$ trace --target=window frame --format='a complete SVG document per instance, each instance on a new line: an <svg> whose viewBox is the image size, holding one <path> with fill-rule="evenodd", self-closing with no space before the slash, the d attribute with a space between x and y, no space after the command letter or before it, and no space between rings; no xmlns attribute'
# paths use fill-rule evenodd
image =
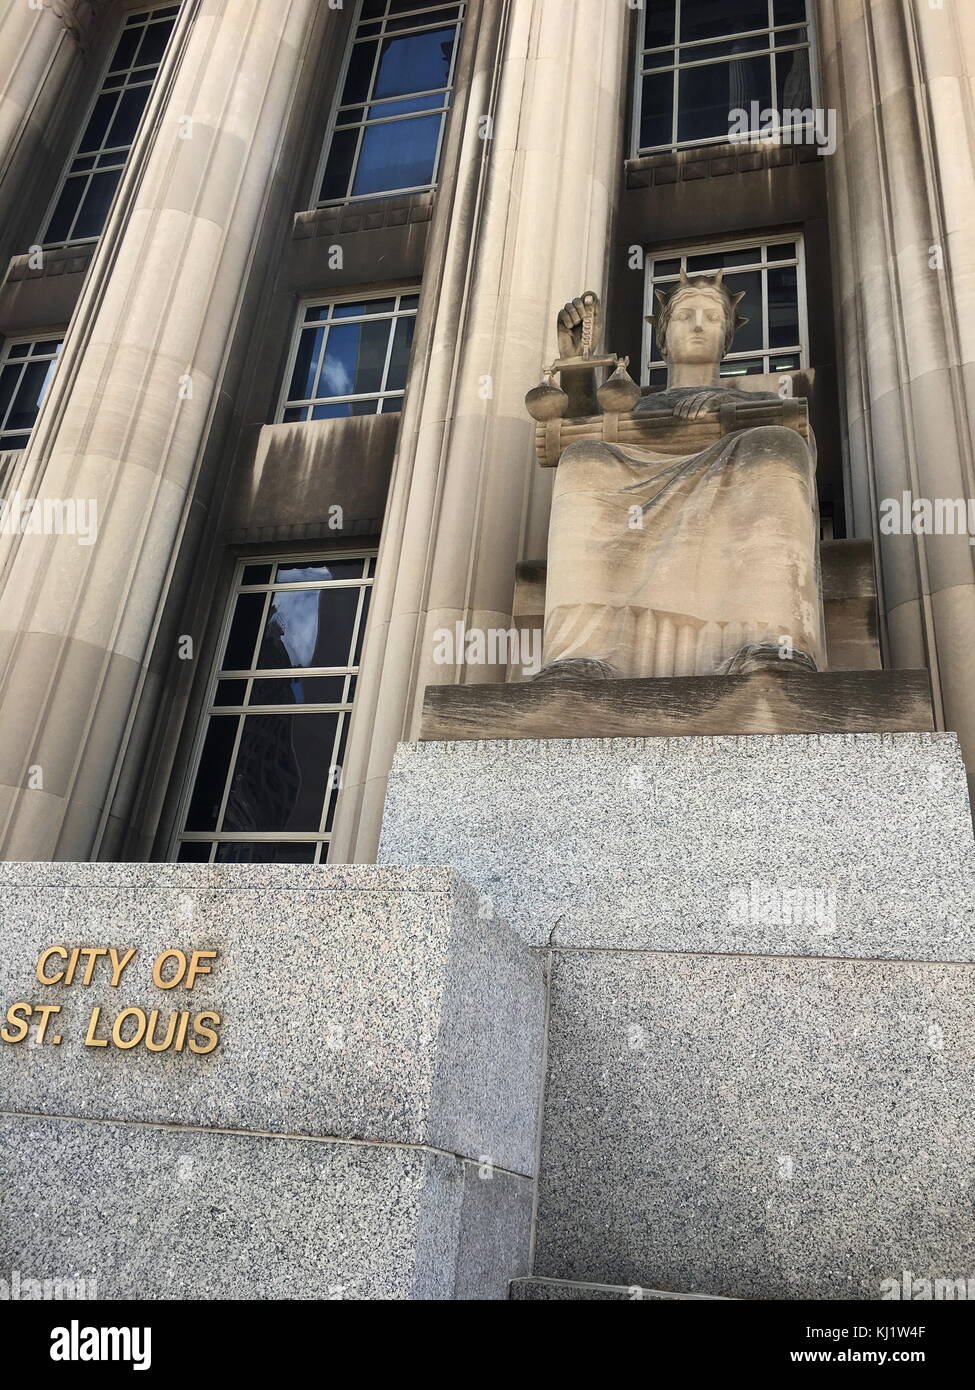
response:
<svg viewBox="0 0 975 1390"><path fill-rule="evenodd" d="M369 613L363 614L364 594L375 586L378 544L354 547L283 549L263 554L249 552L236 556L208 674L203 702L200 706L168 852L168 862L214 863L219 844L309 844L317 847L311 864L327 864L333 829L324 830L329 812L329 787L325 788L318 831L188 831L186 826L208 732L215 713L237 716L238 726L227 769L217 821L219 827L224 818L246 718L249 714L337 713L342 717L336 727L333 755L340 748L354 712ZM252 669L244 676L222 665L240 594L264 592L268 596L259 627L258 647L268 622L270 595L281 590L299 592L340 588L359 588L360 594L350 645L350 657L360 651L360 664L326 668ZM254 679L305 679L344 675L343 701L302 705L246 704ZM367 578L280 586L274 580L264 585L243 585L243 574L248 567L331 563L349 559L366 561ZM248 681L243 706L216 705L218 683L232 679ZM178 857L183 843L203 843L211 845L208 861L180 861ZM335 802L336 812L343 787L340 779Z"/></svg>
<svg viewBox="0 0 975 1390"><path fill-rule="evenodd" d="M759 270L762 274L762 347L754 350L731 350L721 361L768 359L780 354L790 353L799 357L799 366L785 371L809 370L810 364L805 244L802 230L795 229L749 236L741 235L723 240L671 244L646 250L644 276L644 316L655 314L655 306L653 268L658 261L680 259L683 265L688 257L739 250L755 246L763 253L763 261L725 268L725 276ZM796 266L799 331L799 345L797 350L786 348L772 349L767 346L769 321L767 270L785 266ZM651 358L653 327L644 321L641 369L641 385L650 385L650 373L666 365ZM767 250L771 245L796 244L796 256L773 262L768 259ZM741 380L740 377L722 377L723 381ZM771 370L763 375L782 375Z"/></svg>
<svg viewBox="0 0 975 1390"><path fill-rule="evenodd" d="M13 335L4 339L0 345L0 376L9 367L21 366L21 381L24 370L31 362L48 361L53 367L45 379L42 397L38 404L37 415L29 431L22 431L5 428L0 418L0 442L6 435L21 434L25 436L22 446L0 443L0 453L20 452L29 446L50 391L62 353L67 330L63 327L46 332L35 332ZM58 350L51 356L32 358L29 354L20 361L10 362L10 350L23 344L31 344L57 340L59 345ZM8 408L12 407L17 394L13 392Z"/></svg>
<svg viewBox="0 0 975 1390"><path fill-rule="evenodd" d="M425 184L356 195L349 193L343 198L321 199L321 191L342 108L341 103L359 29L364 0L355 0L355 9L329 115L321 156L317 166L310 206L314 208L336 208L435 191L439 184L440 168L454 88L469 0L416 0L418 15L425 10L434 11L456 3L461 9L456 22L457 33L446 87L414 92L401 96L360 103L364 111L377 105L390 104L443 92L444 105L425 113L409 113L388 118L351 123L341 128L358 128L359 134L349 182L350 188L354 185L365 131L371 125L415 119L423 115L440 115L441 119L431 181ZM409 34L442 28L444 24L418 25L416 30L402 31ZM384 24L376 34L363 36L364 39L385 37L386 32ZM411 12L405 14L387 18L407 18Z"/></svg>
<svg viewBox="0 0 975 1390"><path fill-rule="evenodd" d="M643 77L652 74L644 72L646 25L648 13L645 2L639 10L636 25L636 49L633 78L633 95L630 150L632 159L643 159L677 151L723 145L747 145L750 140L779 139L783 132L781 128L739 136L728 133L691 141L679 141L677 137L679 116L680 81L675 77L671 118L671 142L645 149L640 144L643 102ZM807 41L773 51L770 35L802 27L794 23L782 25L774 24L773 0L768 0L769 28L725 36L729 38L744 38L763 36L769 40L766 48L734 55L734 58L769 57L776 52L788 52L803 48L808 49L811 105L814 111L821 109L818 57L819 48L815 6L812 0L805 0ZM708 48L722 40L698 40L678 45L680 6L696 0L675 0L675 44L649 50L651 52L678 51L690 48ZM694 63L681 63L678 58L672 66L653 69L653 73L680 72L687 68L715 65L728 60L727 55ZM772 108L779 110L775 64L771 61L772 91Z"/></svg>
<svg viewBox="0 0 975 1390"><path fill-rule="evenodd" d="M379 407L387 400L396 399L403 401L409 384L409 369L403 390L388 391L384 388L374 393L356 393L295 403L290 401L289 392L303 332L309 326L304 323L304 314L308 309L352 303L366 304L394 298L398 307L390 312L338 320L331 317L326 321L328 325L386 321L392 324L401 318L413 318L415 325L420 307L402 311L398 306L404 297L420 297L421 285L393 286L379 294L372 286L366 294L342 294L303 298L298 301L293 322L292 335L273 421L277 425L298 425L324 423L310 419L303 421L285 421L283 417L287 409L309 409L330 403L375 401ZM389 332L382 381L387 382L395 334L394 330ZM376 408L375 415L400 413Z"/></svg>
<svg viewBox="0 0 975 1390"><path fill-rule="evenodd" d="M151 80L147 107L165 60L173 34L178 23L183 0L157 0L157 3L130 3L121 13L93 93L81 120L77 137L72 144L53 195L41 220L36 242L44 252L48 252L95 245L99 240L109 219L111 205L101 232L96 236L56 241L41 240L46 235L52 218L72 173L72 165L81 156L80 147L106 82L111 74L111 64L121 38L133 15L175 8L176 13L173 17L173 30ZM145 107L131 143L126 151L119 173L119 182L112 197L113 203L132 152L145 112ZM104 146L90 153L93 161L89 174L99 172L96 161L106 153ZM84 198L84 193L74 213L72 224L76 223ZM121 94L130 89L123 84L117 91ZM121 71L132 73L130 68Z"/></svg>

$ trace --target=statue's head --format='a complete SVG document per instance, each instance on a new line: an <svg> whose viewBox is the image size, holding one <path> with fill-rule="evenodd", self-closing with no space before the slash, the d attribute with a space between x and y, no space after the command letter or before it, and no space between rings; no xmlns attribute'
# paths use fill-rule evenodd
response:
<svg viewBox="0 0 975 1390"><path fill-rule="evenodd" d="M668 363L700 363L719 362L729 350L737 328L749 321L738 314L738 305L746 292L734 294L723 283L723 270L690 278L682 268L679 283L669 295L655 289L658 311L646 320L654 325L661 354Z"/></svg>

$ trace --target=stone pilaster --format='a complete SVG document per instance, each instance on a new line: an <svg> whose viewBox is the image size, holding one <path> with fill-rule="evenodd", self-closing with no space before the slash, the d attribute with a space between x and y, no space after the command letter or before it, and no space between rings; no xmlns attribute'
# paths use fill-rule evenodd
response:
<svg viewBox="0 0 975 1390"><path fill-rule="evenodd" d="M555 314L563 302L586 289L604 290L616 182L621 171L629 7L600 0L486 0L472 7L465 50L469 67L458 88L418 326L418 340L390 496L371 620L332 852L333 860L370 858L375 854L389 765L397 741L415 737L424 688L430 683L498 680L504 672L496 666L458 667L434 663L434 633L460 622L474 628L509 627L516 562L544 554L551 483L536 467L524 394L555 354Z"/></svg>
<svg viewBox="0 0 975 1390"><path fill-rule="evenodd" d="M59 0L54 4L31 6L27 0L0 0L0 198L14 196L16 189L4 187L15 155L35 156L44 141L44 127L53 115L58 98L62 95L79 43L86 42L104 4L99 0ZM64 44L66 29L75 39L75 45Z"/></svg>
<svg viewBox="0 0 975 1390"><path fill-rule="evenodd" d="M820 0L820 34L826 105L838 111L838 149L828 164L834 272L839 290L839 328L844 361L851 511L854 535L878 535L889 664L899 667L930 666L940 726L959 732L970 770L975 767L975 552L965 535L879 535L878 518L885 498L965 499L975 497L972 424L975 407L975 253L970 230L975 220L975 151L971 123L975 11L957 0Z"/></svg>
<svg viewBox="0 0 975 1390"><path fill-rule="evenodd" d="M166 599L173 558L189 517L197 468L221 387L227 348L245 287L283 133L293 116L295 91L319 13L318 0L187 0L66 343L55 387L30 449L29 474L38 500L81 498L97 507L97 543L83 547L71 536L20 536L9 555L0 621L0 858L83 859L90 857L111 789L113 774Z"/></svg>

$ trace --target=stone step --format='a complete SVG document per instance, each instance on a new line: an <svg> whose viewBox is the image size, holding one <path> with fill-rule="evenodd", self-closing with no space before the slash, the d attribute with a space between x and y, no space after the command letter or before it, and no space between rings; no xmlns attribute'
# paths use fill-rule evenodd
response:
<svg viewBox="0 0 975 1390"><path fill-rule="evenodd" d="M559 1300L598 1301L731 1301L715 1295L678 1293L635 1286L620 1286L554 1279L530 1277L511 1281L509 1299L513 1301L554 1301Z"/></svg>

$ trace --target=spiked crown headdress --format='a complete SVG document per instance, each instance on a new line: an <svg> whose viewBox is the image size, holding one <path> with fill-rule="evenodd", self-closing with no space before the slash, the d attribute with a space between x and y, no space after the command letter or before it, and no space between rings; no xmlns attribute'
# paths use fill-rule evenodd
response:
<svg viewBox="0 0 975 1390"><path fill-rule="evenodd" d="M672 312L678 301L689 292L713 292L724 304L728 326L725 339L724 352L729 350L737 329L747 323L748 319L738 314L738 307L746 292L733 293L723 284L724 268L720 269L712 274L701 274L689 277L682 266L677 284L669 295L657 288L654 292L658 307L657 312L647 317L646 321L655 326L659 350L665 351L667 326Z"/></svg>

